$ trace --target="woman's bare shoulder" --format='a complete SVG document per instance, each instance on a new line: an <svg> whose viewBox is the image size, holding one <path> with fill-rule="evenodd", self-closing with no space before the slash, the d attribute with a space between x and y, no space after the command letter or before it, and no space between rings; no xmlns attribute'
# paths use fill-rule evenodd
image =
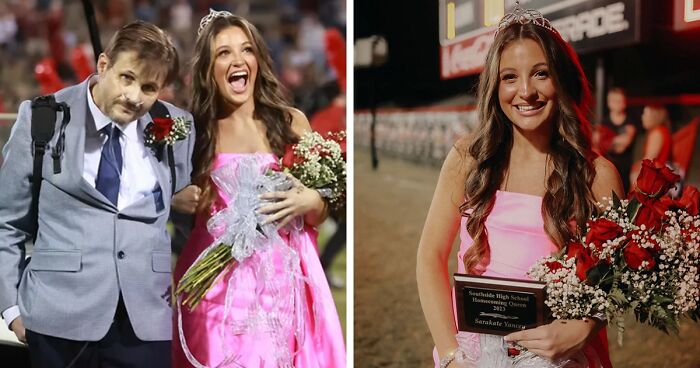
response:
<svg viewBox="0 0 700 368"><path fill-rule="evenodd" d="M592 188L593 195L595 196L596 200L600 200L604 197L610 197L612 190L620 197L624 196L624 191L619 173L615 166L608 160L602 156L599 156L594 159L593 164L595 172Z"/></svg>
<svg viewBox="0 0 700 368"><path fill-rule="evenodd" d="M475 134L470 132L458 138L453 147L458 151L467 154L469 149L475 138Z"/></svg>
<svg viewBox="0 0 700 368"><path fill-rule="evenodd" d="M291 126L295 134L300 135L304 134L304 133L312 130L309 121L306 116L303 112L295 108L289 108L289 111L292 117L292 121Z"/></svg>
<svg viewBox="0 0 700 368"><path fill-rule="evenodd" d="M474 135L472 133L468 133L457 140L448 154L443 167L457 171L461 176L465 176L468 171L474 166L474 160L469 153L469 149L474 139Z"/></svg>

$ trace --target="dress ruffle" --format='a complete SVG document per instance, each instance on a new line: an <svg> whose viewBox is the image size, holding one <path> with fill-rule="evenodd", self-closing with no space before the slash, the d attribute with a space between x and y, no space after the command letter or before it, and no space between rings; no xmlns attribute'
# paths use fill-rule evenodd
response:
<svg viewBox="0 0 700 368"><path fill-rule="evenodd" d="M174 276L177 281L208 246L222 242L235 243L237 235L248 234L233 256L239 261L229 272L219 279L193 312L181 307L174 319L173 362L176 367L310 367L345 367L345 353L342 333L332 297L317 255L315 230L300 223L273 233L261 228L264 238L257 237L254 208L249 209L257 198L252 177L274 167L276 160L271 154L217 156L216 173L228 172L216 180L220 195L214 207L216 212L210 220L208 232L205 218L197 218L194 230L178 262ZM226 221L234 221L237 229L252 225L252 231L226 231ZM258 173L251 172L251 162Z"/></svg>

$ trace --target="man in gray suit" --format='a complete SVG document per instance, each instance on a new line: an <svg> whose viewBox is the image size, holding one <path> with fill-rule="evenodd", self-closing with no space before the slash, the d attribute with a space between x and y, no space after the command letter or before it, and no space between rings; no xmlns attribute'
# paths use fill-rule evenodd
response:
<svg viewBox="0 0 700 368"><path fill-rule="evenodd" d="M32 139L30 101L23 102L4 151L5 162L0 170L0 312L18 338L28 343L33 367L170 367L171 314L169 287L171 283L171 247L166 227L172 197L170 160L145 142L145 129L153 120L148 112L163 87L176 75L178 60L176 50L162 30L148 23L134 21L118 31L97 63L98 74L77 85L55 92L56 101L69 105L71 118L65 129L65 152L60 156L61 171L56 175L51 150L61 138L59 111L55 133L43 162L43 181L38 201L38 222L31 212ZM173 146L177 191L189 184L194 134L192 129ZM185 117L193 128L192 114L164 102L171 118ZM25 266L25 243L37 231L31 262Z"/></svg>

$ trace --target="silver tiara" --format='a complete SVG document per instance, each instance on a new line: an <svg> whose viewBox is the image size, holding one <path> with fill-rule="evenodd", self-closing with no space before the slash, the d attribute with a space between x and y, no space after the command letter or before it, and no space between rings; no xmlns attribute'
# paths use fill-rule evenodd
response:
<svg viewBox="0 0 700 368"><path fill-rule="evenodd" d="M494 37L504 29L513 24L516 23L524 24L531 23L557 33L557 32L550 23L539 11L532 9L522 9L520 6L519 1L516 1L515 7L511 13L505 14L499 23Z"/></svg>
<svg viewBox="0 0 700 368"><path fill-rule="evenodd" d="M210 8L210 12L204 17L200 20L200 24L197 33L198 36L204 31L213 20L220 17L224 17L233 16L232 12L224 11L216 11Z"/></svg>

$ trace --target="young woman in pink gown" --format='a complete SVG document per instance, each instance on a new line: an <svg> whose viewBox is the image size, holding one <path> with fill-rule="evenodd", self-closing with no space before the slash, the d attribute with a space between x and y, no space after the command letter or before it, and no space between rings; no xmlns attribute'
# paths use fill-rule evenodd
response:
<svg viewBox="0 0 700 368"><path fill-rule="evenodd" d="M537 259L562 248L594 211L596 201L614 192L623 195L619 174L609 162L591 152L590 125L586 118L591 99L588 83L575 54L554 29L524 21L505 22L497 33L488 54L478 87L478 116L481 126L475 133L459 141L445 160L425 224L418 249L417 278L421 303L435 346L434 354L436 367L610 367L604 322L591 317L581 320L557 320L547 325L502 336L457 333L453 297L448 270L449 257L454 239L459 231L461 242L457 260L458 272L510 278L527 279L526 273ZM509 358L507 351L508 343L516 343L528 349L527 360Z"/></svg>
<svg viewBox="0 0 700 368"><path fill-rule="evenodd" d="M191 311L186 307L177 308L174 318L173 361L175 367L301 367L306 368L345 367L345 349L339 320L330 291L318 258L315 227L327 217L327 205L317 191L305 187L295 179L292 190L262 194L262 198L274 201L260 208L242 209L268 215L265 221L279 224L279 237L269 238L269 244L238 263L214 285L197 307ZM280 84L272 73L270 56L258 31L246 20L227 12L213 12L201 22L193 65L193 110L197 132L194 156L193 186L186 188L178 199L182 210L196 213L195 226L176 266L174 280L176 284L202 251L215 241L207 228L208 218L231 205L232 197L241 187L236 185L248 180L239 168L244 166L256 174L263 174L268 170L278 170L277 163L287 144L295 143L303 132L311 130L303 113L290 107L280 90ZM228 166L235 173L230 187L222 187L212 182L211 173ZM296 227L284 226L297 220Z"/></svg>

